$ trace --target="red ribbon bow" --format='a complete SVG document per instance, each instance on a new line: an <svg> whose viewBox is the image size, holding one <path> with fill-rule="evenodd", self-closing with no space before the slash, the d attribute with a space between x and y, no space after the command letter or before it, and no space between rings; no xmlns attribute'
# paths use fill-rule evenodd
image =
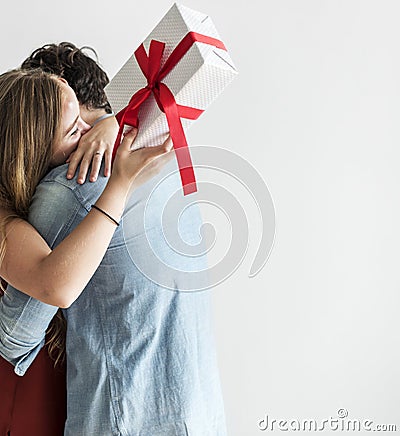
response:
<svg viewBox="0 0 400 436"><path fill-rule="evenodd" d="M121 140L124 125L138 127L138 115L140 107L152 93L160 109L166 116L174 149L180 151L176 154L183 187L184 196L197 191L196 182L190 154L185 135L180 118L195 120L200 116L203 110L177 104L171 90L162 81L165 77L177 64L195 42L199 42L211 45L221 49L226 50L225 46L220 40L190 31L179 43L161 68L161 61L166 43L154 40L151 41L148 56L142 43L135 52L135 57L147 81L147 86L137 91L130 100L127 106L120 111L116 116L120 126L113 152L113 160Z"/></svg>

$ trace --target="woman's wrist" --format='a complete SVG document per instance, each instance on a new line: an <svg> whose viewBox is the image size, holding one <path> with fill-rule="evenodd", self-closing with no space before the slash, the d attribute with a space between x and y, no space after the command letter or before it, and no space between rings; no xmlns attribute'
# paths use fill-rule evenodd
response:
<svg viewBox="0 0 400 436"><path fill-rule="evenodd" d="M118 223L121 218L124 210L131 184L125 179L116 175L113 173L110 177L107 183L106 187L96 203L97 206L102 209L115 219Z"/></svg>
<svg viewBox="0 0 400 436"><path fill-rule="evenodd" d="M119 226L119 221L118 221L115 219L105 211L99 207L95 204L92 204L91 207L91 209L94 209L98 211L104 215L106 217L113 223L117 226Z"/></svg>

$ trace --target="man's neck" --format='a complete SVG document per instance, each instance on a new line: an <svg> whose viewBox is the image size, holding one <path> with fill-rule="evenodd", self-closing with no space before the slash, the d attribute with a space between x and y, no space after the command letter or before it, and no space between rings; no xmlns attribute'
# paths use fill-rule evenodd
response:
<svg viewBox="0 0 400 436"><path fill-rule="evenodd" d="M104 109L89 109L85 106L84 105L80 105L80 115L83 120L88 124L92 126L93 124L98 118L107 113Z"/></svg>

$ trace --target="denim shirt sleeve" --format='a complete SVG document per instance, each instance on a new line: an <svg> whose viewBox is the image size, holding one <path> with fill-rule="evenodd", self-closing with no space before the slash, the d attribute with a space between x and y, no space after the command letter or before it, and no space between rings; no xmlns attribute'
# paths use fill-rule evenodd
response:
<svg viewBox="0 0 400 436"><path fill-rule="evenodd" d="M9 285L5 294L0 301L0 355L14 365L16 374L23 376L45 343L45 332L50 322L59 308L41 302L19 291ZM30 210L29 221L39 232L52 249L65 238L87 213L87 204L82 204L81 200L73 188L76 184L72 181L66 181L64 171L61 176L66 183L61 183L56 180L46 180L38 186ZM94 190L97 192L101 186Z"/></svg>
<svg viewBox="0 0 400 436"><path fill-rule="evenodd" d="M48 325L59 308L52 306L43 303L9 286L5 295L1 298L0 305L0 355L14 365L14 370L16 374L23 375L26 371L44 344L45 340L44 336Z"/></svg>

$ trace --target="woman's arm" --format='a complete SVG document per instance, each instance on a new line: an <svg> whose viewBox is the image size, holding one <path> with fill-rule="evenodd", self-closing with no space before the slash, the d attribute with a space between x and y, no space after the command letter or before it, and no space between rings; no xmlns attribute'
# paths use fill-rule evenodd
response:
<svg viewBox="0 0 400 436"><path fill-rule="evenodd" d="M101 261L111 240L116 227L114 223L98 210L91 210L83 221L52 251L35 229L23 220L15 219L6 227L7 241L5 257L0 268L0 275L11 285L34 298L51 305L68 308L80 294L94 273ZM112 174L103 192L95 204L119 221L123 212L129 190L140 172L141 183L145 173L148 179L158 172L163 165L172 157L170 140L159 146L133 151L129 150L137 132L133 131L126 135L117 153Z"/></svg>

